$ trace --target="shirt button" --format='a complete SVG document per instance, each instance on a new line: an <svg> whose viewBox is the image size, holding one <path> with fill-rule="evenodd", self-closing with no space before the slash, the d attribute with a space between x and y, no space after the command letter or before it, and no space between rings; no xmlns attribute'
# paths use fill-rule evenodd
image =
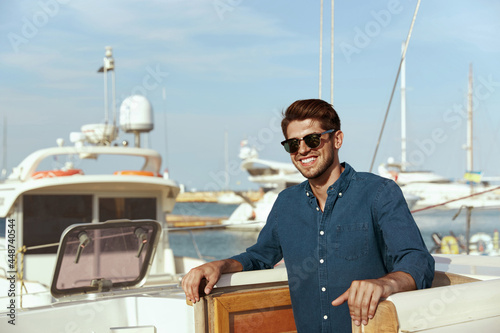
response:
<svg viewBox="0 0 500 333"><path fill-rule="evenodd" d="M320 259L320 262L321 264L324 263L324 259Z"/></svg>
<svg viewBox="0 0 500 333"><path fill-rule="evenodd" d="M319 207L316 207L316 210L319 211L320 210Z"/></svg>
<svg viewBox="0 0 500 333"><path fill-rule="evenodd" d="M326 288L324 287L323 286L321 290L324 292L326 291Z"/></svg>
<svg viewBox="0 0 500 333"><path fill-rule="evenodd" d="M324 235L324 231L320 231L320 235Z"/></svg>
<svg viewBox="0 0 500 333"><path fill-rule="evenodd" d="M325 319L323 320L325 320L329 319L328 318L327 314L326 316L325 314L323 318Z"/></svg>
<svg viewBox="0 0 500 333"><path fill-rule="evenodd" d="M342 192L339 192L338 196L341 197L342 197Z"/></svg>
<svg viewBox="0 0 500 333"><path fill-rule="evenodd" d="M309 198L309 193L307 192L306 193L306 194Z"/></svg>

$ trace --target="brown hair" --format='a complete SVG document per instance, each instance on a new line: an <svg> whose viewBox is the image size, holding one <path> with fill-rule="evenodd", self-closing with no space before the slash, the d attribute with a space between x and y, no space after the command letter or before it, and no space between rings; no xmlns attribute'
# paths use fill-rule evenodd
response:
<svg viewBox="0 0 500 333"><path fill-rule="evenodd" d="M314 119L318 121L323 129L328 130L332 129L339 130L341 125L339 116L331 104L319 99L309 99L305 100L298 100L291 104L283 113L283 117L281 125L284 136L287 138L286 130L291 121L297 120Z"/></svg>

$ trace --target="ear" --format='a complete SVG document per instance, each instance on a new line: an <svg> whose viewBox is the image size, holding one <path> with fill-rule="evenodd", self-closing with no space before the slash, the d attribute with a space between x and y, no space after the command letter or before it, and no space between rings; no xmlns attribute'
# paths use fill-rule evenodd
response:
<svg viewBox="0 0 500 333"><path fill-rule="evenodd" d="M334 143L335 149L340 149L343 143L344 134L343 133L341 130L339 130L334 133Z"/></svg>

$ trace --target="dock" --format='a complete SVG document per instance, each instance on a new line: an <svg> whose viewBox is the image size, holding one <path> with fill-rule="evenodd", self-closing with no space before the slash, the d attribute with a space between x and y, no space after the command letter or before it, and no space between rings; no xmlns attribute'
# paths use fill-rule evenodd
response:
<svg viewBox="0 0 500 333"><path fill-rule="evenodd" d="M188 215L174 215L168 214L166 220L167 218L167 226L175 228L188 227L209 226L216 225L220 225L225 218L221 217L194 216Z"/></svg>
<svg viewBox="0 0 500 333"><path fill-rule="evenodd" d="M231 192L233 191L206 191L204 192L183 192L178 195L176 199L177 202L205 202L220 203L222 198L230 194L236 194L236 197L241 196L248 198L250 201L254 202L259 200L263 197L263 192L259 191ZM239 203L238 201L234 203Z"/></svg>

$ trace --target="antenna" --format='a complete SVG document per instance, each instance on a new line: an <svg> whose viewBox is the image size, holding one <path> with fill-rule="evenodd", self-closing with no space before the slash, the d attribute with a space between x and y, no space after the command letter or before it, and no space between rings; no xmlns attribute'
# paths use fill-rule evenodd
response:
<svg viewBox="0 0 500 333"><path fill-rule="evenodd" d="M111 72L111 100L113 116L113 129L116 125L116 100L115 77L115 63L114 59L112 55L112 46L105 46L105 56L103 60L103 66L97 71L100 73L104 73L104 97L105 119L105 125L108 125L109 121L109 103L108 99L109 95L108 88L108 71Z"/></svg>

